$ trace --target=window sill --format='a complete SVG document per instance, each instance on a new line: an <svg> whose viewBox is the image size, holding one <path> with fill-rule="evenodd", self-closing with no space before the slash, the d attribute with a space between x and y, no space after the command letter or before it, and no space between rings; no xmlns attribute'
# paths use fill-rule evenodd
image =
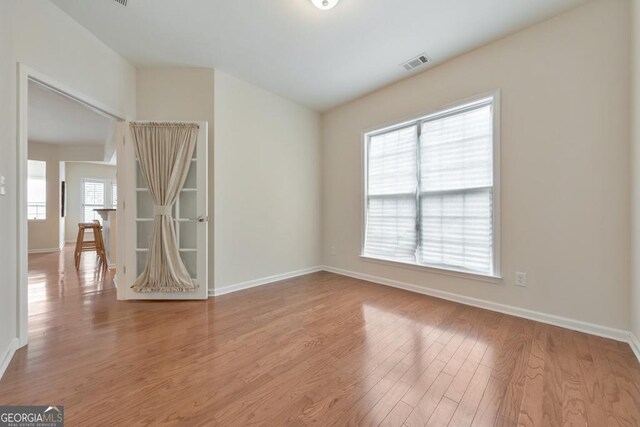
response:
<svg viewBox="0 0 640 427"><path fill-rule="evenodd" d="M47 219L28 219L28 222L31 223L43 223L47 221Z"/></svg>
<svg viewBox="0 0 640 427"><path fill-rule="evenodd" d="M363 261L403 268L408 268L424 272L458 277L473 280L496 284L501 283L503 279L502 276L485 275L477 273L473 273L461 270L452 269L441 267L416 264L383 258L376 258L365 255L360 255L360 257Z"/></svg>

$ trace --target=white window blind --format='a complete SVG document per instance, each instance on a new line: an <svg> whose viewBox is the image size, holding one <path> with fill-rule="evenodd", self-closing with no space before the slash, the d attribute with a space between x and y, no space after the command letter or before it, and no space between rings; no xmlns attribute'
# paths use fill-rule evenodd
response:
<svg viewBox="0 0 640 427"><path fill-rule="evenodd" d="M103 181L83 180L83 198L84 222L90 222L96 219L101 221L101 216L93 209L104 208L105 206L105 182Z"/></svg>
<svg viewBox="0 0 640 427"><path fill-rule="evenodd" d="M111 202L112 208L117 208L117 184L114 180L114 182L112 182L111 189L112 193L111 194L112 204Z"/></svg>
<svg viewBox="0 0 640 427"><path fill-rule="evenodd" d="M394 129L369 136L367 151L367 211L365 243L363 255L372 257L489 275L495 275L494 221L493 144L493 98L487 98L418 120L400 129Z"/></svg>
<svg viewBox="0 0 640 427"><path fill-rule="evenodd" d="M416 127L412 126L371 137L369 144L367 225L366 252L370 255L409 261L415 258L417 232L416 227L416 217L417 153L418 137Z"/></svg>

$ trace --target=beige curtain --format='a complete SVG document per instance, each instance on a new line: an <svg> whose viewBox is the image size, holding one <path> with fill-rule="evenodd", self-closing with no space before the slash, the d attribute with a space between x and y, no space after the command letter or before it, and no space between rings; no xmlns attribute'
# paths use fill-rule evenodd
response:
<svg viewBox="0 0 640 427"><path fill-rule="evenodd" d="M154 202L155 215L152 235L150 241L147 262L144 272L137 278L132 287L135 292L187 292L194 291L195 287L187 270L180 257L172 215L172 209L185 182L190 166L197 140L198 124L164 123L132 123L130 126L137 156L140 163L140 167Z"/></svg>

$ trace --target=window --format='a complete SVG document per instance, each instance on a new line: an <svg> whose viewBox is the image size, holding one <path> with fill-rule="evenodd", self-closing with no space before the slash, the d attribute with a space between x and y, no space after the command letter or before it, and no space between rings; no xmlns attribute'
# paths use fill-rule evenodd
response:
<svg viewBox="0 0 640 427"><path fill-rule="evenodd" d="M117 208L117 182L113 181L111 185L111 207L113 208Z"/></svg>
<svg viewBox="0 0 640 427"><path fill-rule="evenodd" d="M105 182L98 180L87 180L82 181L83 199L84 222L90 222L96 219L101 221L100 215L94 209L105 208Z"/></svg>
<svg viewBox="0 0 640 427"><path fill-rule="evenodd" d="M430 115L415 121L367 134L366 169L366 220L363 256L489 276L499 276L497 245L498 228L494 206L499 206L497 189L494 180L496 148L494 142L494 97L488 97Z"/></svg>
<svg viewBox="0 0 640 427"><path fill-rule="evenodd" d="M27 214L29 220L46 220L46 200L47 196L46 169L46 161L28 160L27 175L28 173L27 184Z"/></svg>

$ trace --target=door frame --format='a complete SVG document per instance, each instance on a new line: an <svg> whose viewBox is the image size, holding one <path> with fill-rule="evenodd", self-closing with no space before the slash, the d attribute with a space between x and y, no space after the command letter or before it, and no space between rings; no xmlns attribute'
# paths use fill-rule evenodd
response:
<svg viewBox="0 0 640 427"><path fill-rule="evenodd" d="M118 122L128 120L127 116L116 109L102 103L85 94L59 82L45 74L40 72L21 62L17 62L17 69L17 142L17 234L17 305L17 335L20 348L28 344L28 235L27 212L27 199L26 195L27 183L28 137L28 92L29 82L33 82L79 103L101 115L114 119Z"/></svg>
<svg viewBox="0 0 640 427"><path fill-rule="evenodd" d="M163 120L159 122L186 123L194 123L199 125L198 140L196 147L198 192L202 191L204 198L198 197L198 203L202 209L196 214L205 218L206 233L198 231L197 238L197 247L202 249L197 251L197 277L203 280L197 284L202 288L194 293L134 293L130 287L138 276L137 269L137 191L136 185L130 185L119 187L118 210L123 213L118 223L118 233L117 252L122 255L118 256L117 267L117 275L118 279L117 294L118 300L206 300L208 296L208 252L209 248L208 235L209 220L208 197L208 188L209 184L208 173L208 142L209 122L200 120ZM130 121L119 123L116 133L121 140L117 147L119 178L126 182L137 183L136 160L130 128ZM136 123L144 123L157 122L157 120L135 120Z"/></svg>

